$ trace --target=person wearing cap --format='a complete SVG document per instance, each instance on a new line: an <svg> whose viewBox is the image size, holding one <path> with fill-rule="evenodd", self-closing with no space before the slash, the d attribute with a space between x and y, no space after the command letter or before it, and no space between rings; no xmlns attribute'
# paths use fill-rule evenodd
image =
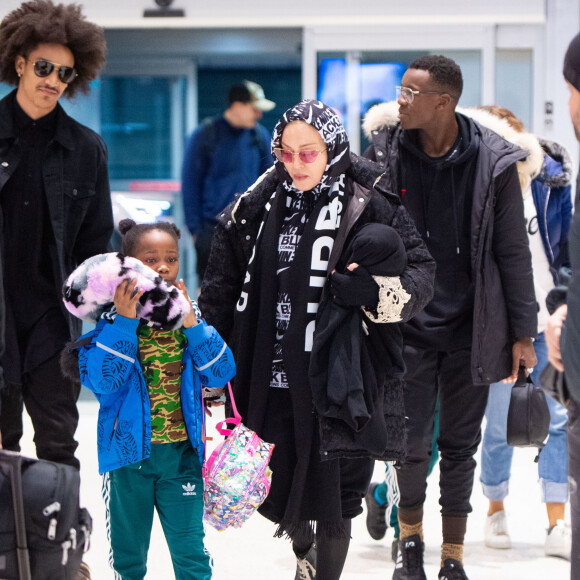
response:
<svg viewBox="0 0 580 580"><path fill-rule="evenodd" d="M182 171L182 197L186 224L194 240L197 257L197 272L200 286L206 268L217 215L233 200L236 193L242 193L274 162L269 150L270 136L265 127L258 123L263 113L273 110L276 103L265 98L263 88L257 83L245 80L240 84L232 85L228 95L228 107L221 116L203 121L190 137L185 153Z"/></svg>
<svg viewBox="0 0 580 580"><path fill-rule="evenodd" d="M548 347L548 360L560 371L565 371L565 378L570 397L568 404L568 471L569 475L572 537L571 564L571 580L580 580L580 500L578 486L580 479L580 214L577 209L573 217L568 238L571 272L566 273L565 279L567 283L557 287L550 292L547 299L548 307L553 314L548 321L545 333ZM570 92L569 110L576 137L580 142L580 32L572 40L567 50L564 61L563 74ZM580 200L580 176L576 190L576 209Z"/></svg>

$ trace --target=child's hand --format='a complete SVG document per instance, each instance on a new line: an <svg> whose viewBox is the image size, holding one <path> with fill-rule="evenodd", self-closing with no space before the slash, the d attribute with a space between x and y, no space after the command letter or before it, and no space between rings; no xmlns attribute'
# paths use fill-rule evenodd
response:
<svg viewBox="0 0 580 580"><path fill-rule="evenodd" d="M346 269L352 272L353 271L358 267L358 263L354 262L346 266Z"/></svg>
<svg viewBox="0 0 580 580"><path fill-rule="evenodd" d="M186 298L190 307L188 314L184 317L183 322L183 328L189 328L199 323L196 317L194 312L192 303L190 299L186 288L183 279L180 279L176 286L184 295Z"/></svg>
<svg viewBox="0 0 580 580"><path fill-rule="evenodd" d="M143 293L143 291L136 286L138 280L134 279L130 280L128 279L119 284L115 292L114 299L114 303L118 314L127 318L137 318L136 311L136 305Z"/></svg>

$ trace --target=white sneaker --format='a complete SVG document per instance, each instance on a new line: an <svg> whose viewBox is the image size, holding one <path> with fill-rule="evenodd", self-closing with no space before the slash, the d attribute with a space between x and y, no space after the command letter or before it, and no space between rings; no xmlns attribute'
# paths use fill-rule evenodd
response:
<svg viewBox="0 0 580 580"><path fill-rule="evenodd" d="M487 547L498 549L510 549L512 546L510 537L507 528L507 522L504 510L497 512L490 516L487 516L485 523L484 538L484 542Z"/></svg>
<svg viewBox="0 0 580 580"><path fill-rule="evenodd" d="M546 556L560 557L569 560L571 559L571 530L569 525L562 520L558 520L556 525L549 529L545 541L545 552Z"/></svg>

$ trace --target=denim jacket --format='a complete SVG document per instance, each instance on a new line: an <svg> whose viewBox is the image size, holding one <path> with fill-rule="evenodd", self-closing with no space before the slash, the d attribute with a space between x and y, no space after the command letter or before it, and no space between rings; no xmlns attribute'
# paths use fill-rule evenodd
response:
<svg viewBox="0 0 580 580"><path fill-rule="evenodd" d="M58 263L54 267L56 288L60 288L68 275L76 266L89 257L106 251L113 229L113 220L107 166L107 150L102 138L67 115L61 106L57 104L56 117L56 132L53 141L48 145L42 171L51 224L56 244ZM22 158L22 148L17 138L13 120L13 107L17 91L13 91L0 101L0 193L12 175ZM76 338L81 332L81 320L67 315L72 338Z"/></svg>
<svg viewBox="0 0 580 580"><path fill-rule="evenodd" d="M102 318L94 330L83 336L91 338L91 343L79 348L79 367L82 384L94 392L100 404L97 431L99 473L104 473L142 460L150 456L151 436L151 414L149 394L139 359L137 329L140 321L117 315L112 323ZM225 385L235 375L235 366L232 353L215 329L201 320L197 325L183 330L188 342L183 352L181 384L181 403L188 435L201 463L204 461L204 410L202 385L213 388Z"/></svg>

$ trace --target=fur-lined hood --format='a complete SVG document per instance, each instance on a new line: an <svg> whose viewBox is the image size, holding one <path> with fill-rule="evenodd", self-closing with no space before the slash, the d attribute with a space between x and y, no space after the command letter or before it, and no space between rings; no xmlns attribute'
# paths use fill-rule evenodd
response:
<svg viewBox="0 0 580 580"><path fill-rule="evenodd" d="M462 108L458 107L455 111L472 119L481 125L491 130L528 153L525 159L517 162L521 185L523 191L529 182L540 174L544 161L544 152L538 138L527 132L520 133L514 130L506 120L497 117L484 110L473 108ZM366 114L362 125L364 133L368 140L372 140L372 132L399 125L398 112L398 105L396 101L392 101L374 106Z"/></svg>
<svg viewBox="0 0 580 580"><path fill-rule="evenodd" d="M545 153L553 162L546 162L542 168L539 178L545 185L551 188L561 188L570 186L573 179L573 166L571 158L567 150L562 146L555 142L539 138L539 141Z"/></svg>
<svg viewBox="0 0 580 580"><path fill-rule="evenodd" d="M381 103L370 108L365 115L362 125L363 131L368 140L372 140L372 132L399 125L398 112L398 104L395 100L389 102Z"/></svg>
<svg viewBox="0 0 580 580"><path fill-rule="evenodd" d="M539 175L544 163L544 152L537 137L528 132L519 132L512 128L508 122L484 110L475 108L462 108L458 107L456 112L466 115L481 125L490 129L508 141L516 145L528 153L528 157L523 160L517 162L518 172L522 189L524 193L531 181Z"/></svg>

